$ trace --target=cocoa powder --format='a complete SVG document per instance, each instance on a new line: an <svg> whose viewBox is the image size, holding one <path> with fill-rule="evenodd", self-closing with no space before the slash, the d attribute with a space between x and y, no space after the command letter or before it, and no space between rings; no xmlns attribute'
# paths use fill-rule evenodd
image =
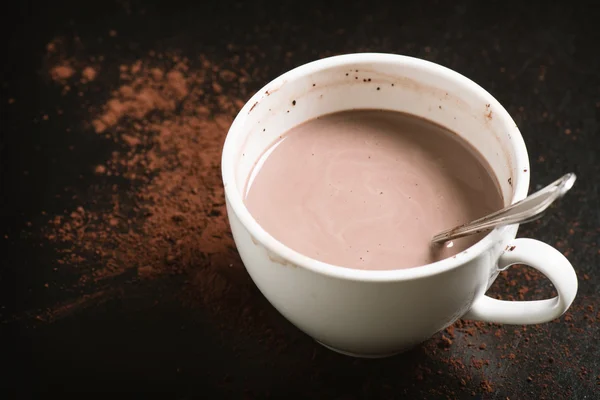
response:
<svg viewBox="0 0 600 400"><path fill-rule="evenodd" d="M84 68L82 72L83 82L84 83L94 81L97 75L97 71L92 67L88 66L89 67Z"/></svg>
<svg viewBox="0 0 600 400"><path fill-rule="evenodd" d="M93 168L93 173L101 176L125 178L131 185L112 185L108 193L92 193L111 205L105 209L96 206L85 209L83 204L70 212L53 218L46 229L46 238L58 247L60 268L69 268L80 275L79 286L99 288L98 297L113 293L102 288L120 277L133 274L135 280L158 280L168 276L178 275L185 278L180 296L183 304L191 307L202 306L219 316L219 322L233 328L261 333L270 328L264 323L263 301L248 277L238 257L227 223L223 191L220 174L220 153L228 127L243 101L225 91L224 86L238 77L230 70L222 70L207 59L201 59L197 68L192 68L189 60L173 55L154 55L147 59L119 66L119 86L100 109L91 110L87 134L99 134L116 143L120 150L115 150L109 159ZM90 303L77 298L70 304L61 304L41 314L47 320L59 319L65 309L72 310ZM95 70L85 67L81 73L86 82L96 79ZM49 51L58 52L56 43L48 45ZM54 79L56 66L48 72Z"/></svg>
<svg viewBox="0 0 600 400"><path fill-rule="evenodd" d="M51 78L54 80L59 81L63 81L67 80L72 77L75 73L75 70L67 63L64 64L55 66L55 67L51 69L50 74Z"/></svg>

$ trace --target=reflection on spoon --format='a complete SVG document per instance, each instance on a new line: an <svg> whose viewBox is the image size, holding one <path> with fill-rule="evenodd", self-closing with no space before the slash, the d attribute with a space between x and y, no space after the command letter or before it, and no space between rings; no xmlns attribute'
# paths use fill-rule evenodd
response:
<svg viewBox="0 0 600 400"><path fill-rule="evenodd" d="M546 209L556 200L562 197L571 189L575 182L577 176L573 173L568 173L551 184L522 200L503 209L471 222L453 228L442 232L434 236L432 240L433 243L441 243L501 226L530 222L541 217Z"/></svg>

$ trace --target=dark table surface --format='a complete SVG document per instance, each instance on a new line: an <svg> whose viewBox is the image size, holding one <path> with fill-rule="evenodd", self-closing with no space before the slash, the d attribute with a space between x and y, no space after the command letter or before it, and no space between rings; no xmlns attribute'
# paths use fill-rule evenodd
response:
<svg viewBox="0 0 600 400"><path fill-rule="evenodd" d="M1 222L0 322L3 370L0 379L1 391L21 399L42 393L60 394L121 392L170 398L272 397L363 398L480 398L491 399L556 398L591 399L600 397L600 276L598 272L600 223L599 194L600 159L600 70L598 12L575 1L537 7L526 2L436 1L356 2L335 0L323 5L300 2L161 1L148 5L132 0L106 2L23 2L1 16L4 36L0 102L1 116ZM175 52L195 63L201 56L248 76L243 87L224 83L225 93L244 100L269 80L295 66L323 56L359 51L376 51L406 54L435 61L466 75L490 91L511 113L523 133L531 161L532 189L545 184L571 170L580 177L571 193L544 220L523 226L518 235L536 238L556 246L571 259L579 277L579 293L570 311L555 322L538 326L500 326L462 322L408 353L384 360L355 360L323 349L276 314L249 281L235 253L224 256L255 306L243 329L224 322L224 315L243 305L224 299L222 308L182 303L178 295L193 269L145 280L128 273L101 286L76 284L84 270L104 267L85 260L76 268L61 268L56 246L48 239L48 220L69 213L82 203L88 209L104 207L91 197L116 183L93 175L94 166L107 161L118 145L92 131L89 110L99 109L118 85L118 67L146 57L151 52ZM66 47L66 57L96 61L101 73L87 88L63 93L64 86L49 79L48 43L58 40ZM518 266L500 276L490 292L503 298L544 298L553 294L550 282ZM231 62L237 55L243 58L243 67ZM263 324L253 331L255 318Z"/></svg>

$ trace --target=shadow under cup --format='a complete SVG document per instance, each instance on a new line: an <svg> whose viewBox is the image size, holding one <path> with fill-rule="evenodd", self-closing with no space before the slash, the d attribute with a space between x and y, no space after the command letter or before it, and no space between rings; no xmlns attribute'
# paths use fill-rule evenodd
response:
<svg viewBox="0 0 600 400"><path fill-rule="evenodd" d="M302 255L288 248L265 232L254 220L242 202L247 179L257 160L277 139L291 128L322 115L353 109L377 109L403 112L429 120L458 134L478 151L487 161L495 175L506 205L525 198L529 183L529 164L525 145L516 125L503 107L486 91L460 74L433 63L408 57L382 54L353 54L328 58L304 65L281 76L265 86L242 109L230 129L224 148L222 164L229 219L238 250L251 277L264 295L288 320L323 344L338 351L359 356L385 356L418 344L449 325L468 311L476 297L483 295L499 273L496 261L508 243L516 236L517 226L496 229L479 242L454 258L411 269L386 271L360 271L328 265Z"/></svg>

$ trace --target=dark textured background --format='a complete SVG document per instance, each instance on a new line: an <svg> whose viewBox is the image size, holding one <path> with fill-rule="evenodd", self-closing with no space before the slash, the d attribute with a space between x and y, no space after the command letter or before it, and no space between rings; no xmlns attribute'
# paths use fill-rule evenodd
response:
<svg viewBox="0 0 600 400"><path fill-rule="evenodd" d="M600 357L598 247L599 234L600 72L598 13L593 6L567 1L549 5L533 5L526 2L436 1L373 2L331 1L324 5L301 2L161 1L146 5L133 0L92 2L19 2L16 9L2 13L3 53L1 80L0 204L1 216L0 329L4 370L0 378L0 388L10 397L26 398L35 393L122 392L177 398L263 397L378 398L561 398L588 399L600 397ZM370 50L406 54L425 58L455 69L489 90L513 115L525 138L531 160L532 188L540 187L570 170L578 173L579 181L561 205L539 223L521 227L520 235L541 239L568 253L580 278L580 290L570 315L539 328L501 327L502 335L459 333L452 346L433 355L423 347L388 360L358 361L328 352L284 322L292 344L287 351L275 353L253 340L223 335L216 324L204 317L202 310L182 309L172 297L176 285L130 284L124 296L94 305L51 324L40 323L30 315L63 299L64 294L43 288L50 275L54 283L68 285L70 277L50 273L56 257L51 249L36 246L43 239L35 234L21 235L27 220L42 226L41 209L52 215L73 205L55 196L68 186L82 191L93 182L79 179L79 170L88 170L108 156L112 144L91 135L65 135L65 127L80 127L82 118L76 99L66 99L42 77L45 45L59 35L81 37L89 54L110 53L109 63L129 62L150 51L178 50L192 59L201 52L219 61L231 57L227 44L265 54L254 62L262 72L250 83L254 90L290 68L328 54ZM41 126L33 121L59 103L66 117ZM117 45L95 40L111 29L118 31ZM494 293L517 294L518 287L494 285ZM468 367L460 373L448 363L448 357L461 360ZM538 297L551 295L549 283L540 282ZM473 357L490 360L490 365L474 366ZM465 372L471 378L463 385L461 377ZM99 90L99 100L108 95Z"/></svg>

